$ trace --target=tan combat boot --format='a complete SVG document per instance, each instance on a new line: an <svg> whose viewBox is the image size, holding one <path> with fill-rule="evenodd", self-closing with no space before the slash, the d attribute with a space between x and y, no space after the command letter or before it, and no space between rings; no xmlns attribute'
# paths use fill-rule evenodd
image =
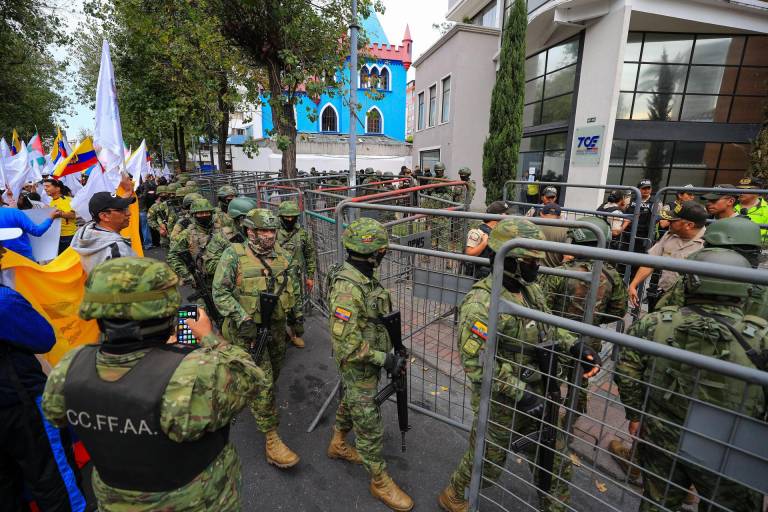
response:
<svg viewBox="0 0 768 512"><path fill-rule="evenodd" d="M623 444L624 443L618 439L614 439L609 442L608 450L612 455L614 459L624 472L628 474L630 480L635 481L639 480L641 475L640 468L636 465L630 466L629 462L631 453L631 449Z"/></svg>
<svg viewBox="0 0 768 512"><path fill-rule="evenodd" d="M327 450L328 458L345 460L355 464L362 464L362 459L354 446L346 442L346 438L347 432L343 432L334 427L333 432L333 436Z"/></svg>
<svg viewBox="0 0 768 512"><path fill-rule="evenodd" d="M291 468L299 462L300 457L284 444L279 435L276 428L266 433L266 456L267 462L281 468Z"/></svg>
<svg viewBox="0 0 768 512"><path fill-rule="evenodd" d="M447 512L468 512L468 501L463 498L463 496L458 495L450 484L449 484L438 497L438 503L443 510Z"/></svg>
<svg viewBox="0 0 768 512"><path fill-rule="evenodd" d="M370 492L392 510L399 512L406 512L411 510L414 505L413 501L392 479L384 470L380 473L372 476L370 487Z"/></svg>
<svg viewBox="0 0 768 512"><path fill-rule="evenodd" d="M305 343L302 337L298 336L294 336L291 340L293 345L297 348L303 348L305 347Z"/></svg>

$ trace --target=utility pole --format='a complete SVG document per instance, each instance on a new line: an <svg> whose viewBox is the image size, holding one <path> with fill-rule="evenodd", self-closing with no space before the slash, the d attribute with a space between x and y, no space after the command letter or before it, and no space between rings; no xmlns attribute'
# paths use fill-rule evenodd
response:
<svg viewBox="0 0 768 512"><path fill-rule="evenodd" d="M356 113L357 101L357 85L358 39L358 29L357 0L352 0L352 18L349 26L350 32L350 94L349 107L350 111L349 120L349 186L356 187L356 133L357 129L356 125L357 119Z"/></svg>

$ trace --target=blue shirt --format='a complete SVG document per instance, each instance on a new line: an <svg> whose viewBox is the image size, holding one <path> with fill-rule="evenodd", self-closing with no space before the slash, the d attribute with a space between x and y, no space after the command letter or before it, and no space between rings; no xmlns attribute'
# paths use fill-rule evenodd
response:
<svg viewBox="0 0 768 512"><path fill-rule="evenodd" d="M3 244L6 249L13 251L32 260L34 259L30 242L29 235L36 236L40 236L46 232L51 226L53 219L49 218L39 224L35 224L26 214L16 208L6 207L0 208L0 228L21 228L23 232L19 238L4 241Z"/></svg>

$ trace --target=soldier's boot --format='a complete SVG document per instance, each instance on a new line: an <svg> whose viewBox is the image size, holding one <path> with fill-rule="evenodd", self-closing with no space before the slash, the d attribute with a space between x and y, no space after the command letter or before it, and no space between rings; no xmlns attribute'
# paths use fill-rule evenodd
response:
<svg viewBox="0 0 768 512"><path fill-rule="evenodd" d="M468 512L468 501L463 498L463 496L458 495L451 485L449 484L438 497L438 503L443 510L447 512Z"/></svg>
<svg viewBox="0 0 768 512"><path fill-rule="evenodd" d="M305 343L302 337L298 336L294 336L291 340L293 345L298 348L303 348L305 347Z"/></svg>
<svg viewBox="0 0 768 512"><path fill-rule="evenodd" d="M625 446L623 442L617 439L614 439L609 442L608 450L612 455L614 459L624 472L628 474L630 480L636 481L640 479L641 473L639 467L635 465L631 466L628 461L630 460L631 450L629 447Z"/></svg>
<svg viewBox="0 0 768 512"><path fill-rule="evenodd" d="M276 429L274 429L266 433L266 456L267 462L281 468L291 468L299 462L300 457L283 443Z"/></svg>
<svg viewBox="0 0 768 512"><path fill-rule="evenodd" d="M393 481L385 470L379 473L372 475L370 486L370 491L372 495L381 501L392 510L399 512L405 512L409 511L413 508L414 504L413 500Z"/></svg>
<svg viewBox="0 0 768 512"><path fill-rule="evenodd" d="M346 442L346 436L348 432L343 432L339 430L334 426L332 439L327 450L328 458L345 460L355 464L362 464L362 459L354 446Z"/></svg>

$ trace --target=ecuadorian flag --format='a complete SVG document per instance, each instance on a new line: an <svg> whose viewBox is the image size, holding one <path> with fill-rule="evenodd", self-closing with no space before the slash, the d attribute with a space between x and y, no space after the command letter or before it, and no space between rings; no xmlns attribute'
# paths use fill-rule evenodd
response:
<svg viewBox="0 0 768 512"><path fill-rule="evenodd" d="M57 164L52 174L57 178L83 171L94 165L98 161L91 137L87 137L80 142L73 153Z"/></svg>
<svg viewBox="0 0 768 512"><path fill-rule="evenodd" d="M59 128L57 128L57 134L52 147L49 160L52 164L57 164L60 160L69 156L63 141L63 137L61 132Z"/></svg>
<svg viewBox="0 0 768 512"><path fill-rule="evenodd" d="M16 129L13 129L12 136L11 144L9 148L11 156L18 154L22 147L21 142Z"/></svg>

